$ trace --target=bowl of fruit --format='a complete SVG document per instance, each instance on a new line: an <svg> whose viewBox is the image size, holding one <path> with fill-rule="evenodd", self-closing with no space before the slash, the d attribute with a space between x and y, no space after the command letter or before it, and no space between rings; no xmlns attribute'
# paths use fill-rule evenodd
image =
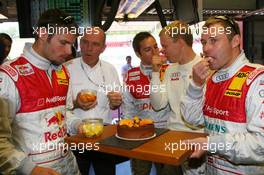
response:
<svg viewBox="0 0 264 175"><path fill-rule="evenodd" d="M90 102L95 102L97 98L97 92L94 90L88 89L84 89L80 91L80 97L81 101L85 103Z"/></svg>
<svg viewBox="0 0 264 175"><path fill-rule="evenodd" d="M84 119L83 121L82 128L82 132L85 137L91 138L100 136L103 132L104 125L103 124L103 119L99 118L92 118L90 119Z"/></svg>

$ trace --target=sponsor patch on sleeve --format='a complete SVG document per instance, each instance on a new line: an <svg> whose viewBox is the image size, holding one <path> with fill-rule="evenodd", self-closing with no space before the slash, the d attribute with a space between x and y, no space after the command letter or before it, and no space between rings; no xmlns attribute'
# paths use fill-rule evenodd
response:
<svg viewBox="0 0 264 175"><path fill-rule="evenodd" d="M19 80L18 79L18 74L16 70L12 67L10 65L4 64L0 66L2 70L3 70L15 81Z"/></svg>
<svg viewBox="0 0 264 175"><path fill-rule="evenodd" d="M248 85L251 84L251 83L256 77L264 72L264 67L259 67L261 68L258 68L251 72L248 77L246 81L247 86Z"/></svg>

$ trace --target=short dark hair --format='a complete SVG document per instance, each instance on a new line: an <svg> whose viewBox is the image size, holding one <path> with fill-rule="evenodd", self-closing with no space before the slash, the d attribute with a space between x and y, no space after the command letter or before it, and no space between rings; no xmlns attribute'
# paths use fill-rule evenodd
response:
<svg viewBox="0 0 264 175"><path fill-rule="evenodd" d="M151 37L154 38L149 32L141 32L137 34L136 35L133 39L133 42L132 43L134 51L140 53L140 42L147 38Z"/></svg>
<svg viewBox="0 0 264 175"><path fill-rule="evenodd" d="M48 28L48 26L55 27L61 27L65 28L65 27L70 30L73 29L75 29L75 31L78 31L78 25L75 21L74 18L63 11L59 9L50 9L42 13L38 21L37 26L39 28L43 27ZM76 33L77 35L79 34L77 33Z"/></svg>
<svg viewBox="0 0 264 175"><path fill-rule="evenodd" d="M0 33L0 41L3 41L3 39L9 40L12 44L12 39L8 34L4 33Z"/></svg>

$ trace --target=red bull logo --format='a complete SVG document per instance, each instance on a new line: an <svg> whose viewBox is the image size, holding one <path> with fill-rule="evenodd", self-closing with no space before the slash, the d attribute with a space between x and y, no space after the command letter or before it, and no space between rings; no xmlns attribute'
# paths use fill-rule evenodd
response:
<svg viewBox="0 0 264 175"><path fill-rule="evenodd" d="M54 129L53 131L49 131L44 133L45 142L52 141L53 141L59 138L65 138L63 137L67 134L67 130L66 128L63 124L63 122L65 119L64 115L61 114L61 112L56 112L54 116L53 116L48 119L46 119L47 125L47 127L54 126L59 126L59 129L60 130L54 132ZM56 131L58 127L55 127L56 129Z"/></svg>
<svg viewBox="0 0 264 175"><path fill-rule="evenodd" d="M50 127L52 125L59 125L60 126L65 119L64 115L63 115L59 112L57 112L56 115L51 117L52 118L46 119L47 123L47 126Z"/></svg>
<svg viewBox="0 0 264 175"><path fill-rule="evenodd" d="M67 130L64 126L60 128L59 131L55 132L46 132L44 133L45 141L45 142L52 141L53 141L59 138L64 138L65 135L66 137L67 131Z"/></svg>

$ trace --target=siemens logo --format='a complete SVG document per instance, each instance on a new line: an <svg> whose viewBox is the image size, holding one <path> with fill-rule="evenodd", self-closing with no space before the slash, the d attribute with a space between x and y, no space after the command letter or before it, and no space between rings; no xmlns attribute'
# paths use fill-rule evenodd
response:
<svg viewBox="0 0 264 175"><path fill-rule="evenodd" d="M210 123L205 120L205 125L206 129L211 130L209 131L214 131L220 133L226 133L227 132L227 128L225 126L217 125L219 124Z"/></svg>

